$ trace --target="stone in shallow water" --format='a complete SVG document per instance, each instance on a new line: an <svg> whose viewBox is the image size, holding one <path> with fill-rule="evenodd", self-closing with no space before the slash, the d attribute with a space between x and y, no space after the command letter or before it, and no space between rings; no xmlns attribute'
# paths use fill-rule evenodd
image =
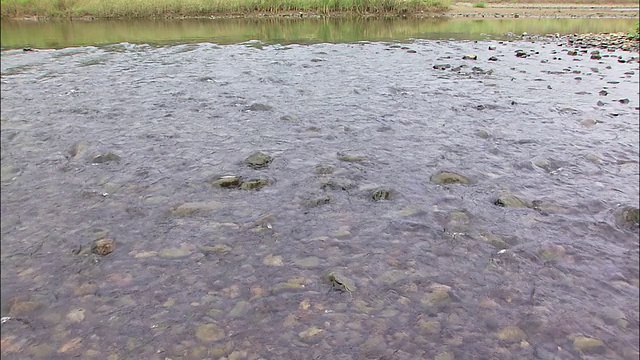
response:
<svg viewBox="0 0 640 360"><path fill-rule="evenodd" d="M366 161L368 159L364 156L360 155L346 154L342 153L338 153L337 156L338 160L346 162L354 162L358 163Z"/></svg>
<svg viewBox="0 0 640 360"><path fill-rule="evenodd" d="M232 188L240 186L242 183L242 178L239 176L231 175L233 176L224 176L212 182L212 185L221 187L226 188Z"/></svg>
<svg viewBox="0 0 640 360"><path fill-rule="evenodd" d="M248 312L250 307L248 302L246 301L239 301L233 308L229 313L228 316L232 318L240 317L246 315Z"/></svg>
<svg viewBox="0 0 640 360"><path fill-rule="evenodd" d="M204 324L199 326L196 330L196 337L202 341L207 342L213 342L218 341L224 338L225 334L224 330L220 328L217 324L209 323L211 324Z"/></svg>
<svg viewBox="0 0 640 360"><path fill-rule="evenodd" d="M371 193L371 199L375 201L385 200L389 200L391 199L392 191L388 189L377 189Z"/></svg>
<svg viewBox="0 0 640 360"><path fill-rule="evenodd" d="M166 258L173 259L188 257L191 253L191 249L190 249L186 247L183 247L179 248L168 248L158 251L158 255L162 258Z"/></svg>
<svg viewBox="0 0 640 360"><path fill-rule="evenodd" d="M469 179L462 175L453 172L443 171L434 175L430 178L431 182L438 184L469 184Z"/></svg>
<svg viewBox="0 0 640 360"><path fill-rule="evenodd" d="M245 159L244 163L248 166L255 169L265 168L272 162L273 158L270 156L262 152L255 152Z"/></svg>
<svg viewBox="0 0 640 360"><path fill-rule="evenodd" d="M105 238L100 238L102 239L95 240L92 246L91 251L95 254L104 256L109 254L114 251L115 247L115 242L113 239Z"/></svg>
<svg viewBox="0 0 640 360"><path fill-rule="evenodd" d="M311 257L307 257L300 259L294 260L294 264L300 267L307 268L311 268L316 267L320 264L320 260L319 258L314 256L309 256Z"/></svg>
<svg viewBox="0 0 640 360"><path fill-rule="evenodd" d="M109 152L110 153L101 154L94 157L91 162L93 164L99 164L103 163L117 161L115 162L120 161L121 157L113 153Z"/></svg>
<svg viewBox="0 0 640 360"><path fill-rule="evenodd" d="M504 193L499 195L497 199L494 201L494 205L502 207L528 207L527 203L520 199L514 195L509 193Z"/></svg>
<svg viewBox="0 0 640 360"><path fill-rule="evenodd" d="M260 178L262 179L253 179L243 182L240 186L241 189L246 190L259 190L264 187L270 184L270 180L268 179Z"/></svg>
<svg viewBox="0 0 640 360"><path fill-rule="evenodd" d="M210 202L197 202L185 203L178 206L172 211L173 215L180 216L186 216L193 215L199 213L207 212L212 211L221 207L221 203L216 202L212 201Z"/></svg>
<svg viewBox="0 0 640 360"><path fill-rule="evenodd" d="M85 318L85 309L81 308L77 309L75 309L69 312L66 317L70 321L74 323L78 323L82 322Z"/></svg>
<svg viewBox="0 0 640 360"><path fill-rule="evenodd" d="M266 256L263 260L263 264L265 265L272 266L282 266L284 265L283 261L283 257L278 255L273 255L271 254Z"/></svg>
<svg viewBox="0 0 640 360"><path fill-rule="evenodd" d="M594 338L583 336L577 336L573 341L573 345L576 350L583 353L592 354L603 354L606 352L606 348L601 340Z"/></svg>
<svg viewBox="0 0 640 360"><path fill-rule="evenodd" d="M260 103L255 103L245 108L245 111L269 111L273 109L273 107L272 106Z"/></svg>
<svg viewBox="0 0 640 360"><path fill-rule="evenodd" d="M640 209L636 208L627 208L629 209L625 209L622 213L623 220L629 223L631 223L640 224Z"/></svg>
<svg viewBox="0 0 640 360"><path fill-rule="evenodd" d="M523 330L516 326L508 326L501 329L498 333L498 338L503 341L514 343L515 342L519 342L526 339L526 334Z"/></svg>

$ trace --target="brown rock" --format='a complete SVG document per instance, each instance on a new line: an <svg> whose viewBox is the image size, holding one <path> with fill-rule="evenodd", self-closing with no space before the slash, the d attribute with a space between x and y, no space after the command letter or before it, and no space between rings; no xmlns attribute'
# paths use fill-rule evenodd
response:
<svg viewBox="0 0 640 360"><path fill-rule="evenodd" d="M103 238L94 241L91 251L95 254L104 256L109 254L114 251L115 247L115 242L113 239L107 238Z"/></svg>

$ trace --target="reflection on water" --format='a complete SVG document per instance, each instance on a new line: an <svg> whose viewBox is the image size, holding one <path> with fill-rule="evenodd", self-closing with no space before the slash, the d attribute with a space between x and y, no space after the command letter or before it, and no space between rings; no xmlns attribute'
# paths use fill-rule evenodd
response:
<svg viewBox="0 0 640 360"><path fill-rule="evenodd" d="M3 48L16 48L28 46L39 48L59 48L72 46L95 45L126 42L156 44L195 42L212 42L222 44L236 43L251 40L260 40L271 44L369 41L414 39L467 39L502 38L508 33L520 34L524 32L540 35L552 33L597 33L626 32L634 29L636 20L632 19L493 19L489 20L467 19L403 19L399 18L369 19L215 19L108 21L75 22L59 21L38 22L2 20L1 44Z"/></svg>
<svg viewBox="0 0 640 360"><path fill-rule="evenodd" d="M194 44L157 47L131 44L26 52L15 50L2 52L1 312L12 319L2 323L2 359L160 359L637 359L639 334L638 183L639 120L637 52L604 52L598 61L552 42L421 41L403 43L331 44L277 46ZM477 60L462 60L462 54L477 54Z"/></svg>

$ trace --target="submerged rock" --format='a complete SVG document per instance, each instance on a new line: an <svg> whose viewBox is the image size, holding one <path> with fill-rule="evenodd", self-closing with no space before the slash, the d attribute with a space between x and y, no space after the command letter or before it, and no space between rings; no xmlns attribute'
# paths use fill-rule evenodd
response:
<svg viewBox="0 0 640 360"><path fill-rule="evenodd" d="M514 195L509 193L504 193L500 195L499 194L498 198L494 201L494 205L502 207L528 207L528 204Z"/></svg>
<svg viewBox="0 0 640 360"><path fill-rule="evenodd" d="M604 344L601 340L594 338L583 336L577 336L573 341L573 345L576 350L583 353L592 354L603 354L606 352L606 348Z"/></svg>
<svg viewBox="0 0 640 360"><path fill-rule="evenodd" d="M469 179L462 175L451 172L443 171L434 175L430 178L431 182L438 184L469 184Z"/></svg>
<svg viewBox="0 0 640 360"><path fill-rule="evenodd" d="M233 176L224 176L218 179L211 182L212 185L221 187L226 188L232 188L239 187L242 183L242 178L239 176L231 175Z"/></svg>
<svg viewBox="0 0 640 360"><path fill-rule="evenodd" d="M202 341L207 342L213 342L221 340L225 337L225 333L223 329L216 324L211 323L209 324L204 324L199 326L196 330L196 337Z"/></svg>
<svg viewBox="0 0 640 360"><path fill-rule="evenodd" d="M91 161L92 164L99 164L103 163L116 161L117 162L121 160L120 156L110 152L107 153L98 155L94 157Z"/></svg>
<svg viewBox="0 0 640 360"><path fill-rule="evenodd" d="M306 200L303 204L304 206L309 208L316 207L321 205L328 204L332 201L331 197L327 195L324 195Z"/></svg>
<svg viewBox="0 0 640 360"><path fill-rule="evenodd" d="M207 212L215 210L221 207L220 203L213 201L211 202L197 202L185 203L178 206L172 211L172 214L178 216L187 216L199 213Z"/></svg>
<svg viewBox="0 0 640 360"><path fill-rule="evenodd" d="M272 106L260 103L255 103L245 108L245 111L267 111L272 110L273 107Z"/></svg>
<svg viewBox="0 0 640 360"><path fill-rule="evenodd" d="M628 208L622 211L622 218L625 222L630 223L640 224L640 209L636 208Z"/></svg>
<svg viewBox="0 0 640 360"><path fill-rule="evenodd" d="M102 239L95 240L92 246L91 251L95 254L104 256L110 254L115 248L115 242L113 239L105 238L100 238Z"/></svg>
<svg viewBox="0 0 640 360"><path fill-rule="evenodd" d="M262 152L255 152L245 159L244 163L248 166L255 169L265 168L272 162L273 158L270 156Z"/></svg>
<svg viewBox="0 0 640 360"><path fill-rule="evenodd" d="M387 189L377 189L371 193L371 199L375 201L387 200L391 200L392 191Z"/></svg>
<svg viewBox="0 0 640 360"><path fill-rule="evenodd" d="M243 182L240 186L240 188L244 190L258 190L270 184L270 180L268 179L254 179Z"/></svg>
<svg viewBox="0 0 640 360"><path fill-rule="evenodd" d="M360 155L352 155L341 153L337 153L338 160L346 162L363 162L367 160L368 159L364 156Z"/></svg>
<svg viewBox="0 0 640 360"><path fill-rule="evenodd" d="M526 339L526 334L523 330L516 326L508 326L501 329L498 333L498 338L503 341L510 342L510 343L519 342Z"/></svg>

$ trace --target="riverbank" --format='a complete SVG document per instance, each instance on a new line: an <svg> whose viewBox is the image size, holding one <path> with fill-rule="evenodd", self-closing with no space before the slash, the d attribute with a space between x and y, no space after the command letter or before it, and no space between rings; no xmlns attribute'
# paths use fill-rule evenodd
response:
<svg viewBox="0 0 640 360"><path fill-rule="evenodd" d="M615 0L590 4L582 3L578 4L565 0L553 3L521 2L514 3L494 2L462 2L446 0L299 0L273 1L235 0L214 3L197 0L167 0L151 2L144 0L106 2L89 0L79 0L74 2L35 0L2 0L1 15L3 19L39 20L58 19L91 20L113 18L232 18L257 17L312 17L385 16L511 18L638 18L639 10L637 2L624 0L615 2Z"/></svg>

